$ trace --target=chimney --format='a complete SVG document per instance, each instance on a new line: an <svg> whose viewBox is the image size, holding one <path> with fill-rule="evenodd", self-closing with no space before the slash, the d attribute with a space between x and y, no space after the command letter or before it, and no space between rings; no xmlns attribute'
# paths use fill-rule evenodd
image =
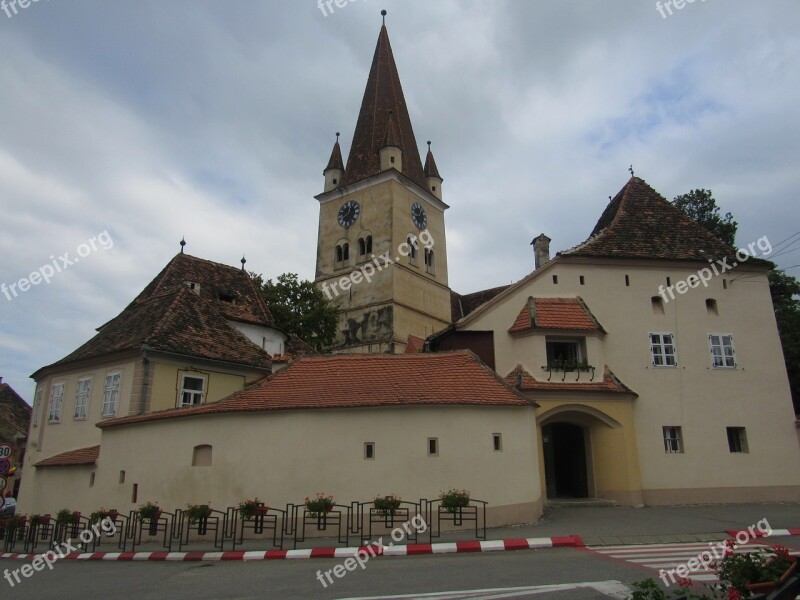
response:
<svg viewBox="0 0 800 600"><path fill-rule="evenodd" d="M288 367L291 363L292 359L291 355L287 354L281 355L275 354L272 358L272 373L276 374L282 371Z"/></svg>
<svg viewBox="0 0 800 600"><path fill-rule="evenodd" d="M542 267L550 261L550 256L549 245L551 241L543 232L530 243L534 246L535 264L535 269L537 270Z"/></svg>

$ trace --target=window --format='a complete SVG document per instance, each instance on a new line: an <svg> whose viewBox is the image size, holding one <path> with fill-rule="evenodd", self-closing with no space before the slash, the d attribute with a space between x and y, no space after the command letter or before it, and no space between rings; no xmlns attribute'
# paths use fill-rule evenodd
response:
<svg viewBox="0 0 800 600"><path fill-rule="evenodd" d="M434 251L429 248L425 248L424 253L426 272L431 274L435 274L435 262Z"/></svg>
<svg viewBox="0 0 800 600"><path fill-rule="evenodd" d="M580 277L579 275L579 284L583 286L584 284L585 286L585 278L582 274Z"/></svg>
<svg viewBox="0 0 800 600"><path fill-rule="evenodd" d="M102 416L113 416L116 414L119 397L121 374L117 373L112 373L107 375L106 374L102 412Z"/></svg>
<svg viewBox="0 0 800 600"><path fill-rule="evenodd" d="M666 283L667 287L670 287L671 285L671 279L670 277L666 277Z"/></svg>
<svg viewBox="0 0 800 600"><path fill-rule="evenodd" d="M714 299L710 298L705 300L707 312L708 316L718 316L718 310L717 301Z"/></svg>
<svg viewBox="0 0 800 600"><path fill-rule="evenodd" d="M409 264L416 265L418 264L417 259L417 250L418 240L413 236L408 236L407 240Z"/></svg>
<svg viewBox="0 0 800 600"><path fill-rule="evenodd" d="M630 279L629 275L625 275L625 283L626 287L629 287L630 285Z"/></svg>
<svg viewBox="0 0 800 600"><path fill-rule="evenodd" d="M665 452L668 454L683 453L682 430L680 426L663 426L663 436Z"/></svg>
<svg viewBox="0 0 800 600"><path fill-rule="evenodd" d="M569 365L577 365L583 362L584 356L582 340L558 339L546 338L547 365L551 367Z"/></svg>
<svg viewBox="0 0 800 600"><path fill-rule="evenodd" d="M126 472L123 470L122 469L119 473L119 482L120 484L124 484L125 482Z"/></svg>
<svg viewBox="0 0 800 600"><path fill-rule="evenodd" d="M53 423L59 423L60 421L65 385L64 383L54 384L51 390L51 395L49 413L48 422Z"/></svg>
<svg viewBox="0 0 800 600"><path fill-rule="evenodd" d="M728 334L709 334L709 342L712 359L712 366L715 368L735 368L736 366L732 335Z"/></svg>
<svg viewBox="0 0 800 600"><path fill-rule="evenodd" d="M552 278L553 284L557 285L558 283L558 277L557 275L553 275Z"/></svg>
<svg viewBox="0 0 800 600"><path fill-rule="evenodd" d="M203 376L189 375L183 375L179 399L179 407L186 407L202 404L204 400L205 388L205 379Z"/></svg>
<svg viewBox="0 0 800 600"><path fill-rule="evenodd" d="M658 367L673 367L677 366L676 351L673 334L669 333L649 333L650 340L652 364Z"/></svg>
<svg viewBox="0 0 800 600"><path fill-rule="evenodd" d="M368 255L372 254L372 248L373 244L371 234L363 237L359 238L358 243L358 248L359 260L362 261L366 260Z"/></svg>
<svg viewBox="0 0 800 600"><path fill-rule="evenodd" d="M663 315L665 314L663 298L660 296L654 296L651 298L651 302L653 314L658 315Z"/></svg>
<svg viewBox="0 0 800 600"><path fill-rule="evenodd" d="M135 504L138 500L138 483L134 483L132 489L132 498L131 502Z"/></svg>
<svg viewBox="0 0 800 600"><path fill-rule="evenodd" d="M335 268L342 268L349 259L349 244L345 242L337 245L335 249Z"/></svg>
<svg viewBox="0 0 800 600"><path fill-rule="evenodd" d="M37 427L39 423L39 418L41 410L42 397L43 393L43 389L40 385L37 390L35 395L32 409L33 417L33 426Z"/></svg>
<svg viewBox="0 0 800 600"><path fill-rule="evenodd" d="M193 450L192 465L200 467L212 466L213 448L211 445L204 444L195 446Z"/></svg>
<svg viewBox="0 0 800 600"><path fill-rule="evenodd" d="M727 289L728 288L728 284L727 279L722 278L724 279L722 280L723 284L723 289Z"/></svg>
<svg viewBox="0 0 800 600"><path fill-rule="evenodd" d="M748 447L745 428L741 427L727 427L727 433L729 449L731 453L748 453L749 451Z"/></svg>
<svg viewBox="0 0 800 600"><path fill-rule="evenodd" d="M90 475L89 487L93 487L95 483L95 472L91 472Z"/></svg>
<svg viewBox="0 0 800 600"><path fill-rule="evenodd" d="M498 433L494 433L492 437L493 437L493 449L498 452L502 451L502 434Z"/></svg>
<svg viewBox="0 0 800 600"><path fill-rule="evenodd" d="M78 420L82 420L86 419L91 386L91 378L85 378L79 379L76 396L75 405L74 419Z"/></svg>
<svg viewBox="0 0 800 600"><path fill-rule="evenodd" d="M375 442L366 442L364 445L364 460L371 460L375 458Z"/></svg>
<svg viewBox="0 0 800 600"><path fill-rule="evenodd" d="M428 456L434 456L438 455L438 438L428 438Z"/></svg>

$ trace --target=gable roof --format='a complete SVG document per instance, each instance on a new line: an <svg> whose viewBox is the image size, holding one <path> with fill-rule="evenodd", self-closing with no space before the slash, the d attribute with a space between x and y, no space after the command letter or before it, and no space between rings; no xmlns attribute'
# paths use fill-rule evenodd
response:
<svg viewBox="0 0 800 600"><path fill-rule="evenodd" d="M298 359L283 370L221 401L192 408L174 409L138 416L129 416L106 420L97 424L101 429L142 422L199 415L240 412L255 412L300 409L320 409L448 405L528 407L533 404L508 386L470 351L388 355L331 355Z"/></svg>
<svg viewBox="0 0 800 600"><path fill-rule="evenodd" d="M572 330L604 332L604 330L580 297L573 298L530 298L525 304L514 322L508 331L513 333L535 329Z"/></svg>
<svg viewBox="0 0 800 600"><path fill-rule="evenodd" d="M605 209L588 239L581 244L560 254L567 257L593 257L708 261L733 256L737 250L715 236L703 226L694 221L657 192L640 177L632 177Z"/></svg>
<svg viewBox="0 0 800 600"><path fill-rule="evenodd" d="M249 274L242 269L202 259L179 252L131 303L128 308L132 307L177 286L191 282L199 285L193 290L199 297L216 307L218 311L227 319L274 328L274 320Z"/></svg>
<svg viewBox="0 0 800 600"><path fill-rule="evenodd" d="M69 466L94 465L100 453L100 445L90 447L66 452L56 455L35 463L34 467Z"/></svg>
<svg viewBox="0 0 800 600"><path fill-rule="evenodd" d="M527 372L522 366L520 364L505 377L505 382L522 391L541 391L607 393L632 394L639 396L627 386L604 364L603 379L599 381L585 383L553 381L538 381Z"/></svg>
<svg viewBox="0 0 800 600"><path fill-rule="evenodd" d="M387 140L387 133L391 135L391 144L403 148L402 173L423 189L427 190L420 156L385 24L380 31L352 142L345 172L339 187L354 183L375 175L381 172L379 152Z"/></svg>

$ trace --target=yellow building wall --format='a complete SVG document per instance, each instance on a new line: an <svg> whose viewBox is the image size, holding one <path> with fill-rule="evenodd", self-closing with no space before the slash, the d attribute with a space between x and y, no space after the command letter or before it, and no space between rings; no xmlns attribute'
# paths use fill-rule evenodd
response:
<svg viewBox="0 0 800 600"><path fill-rule="evenodd" d="M152 391L150 412L170 409L178 406L179 387L181 383L183 374L191 375L195 374L206 378L206 390L205 403L216 402L244 388L255 377L247 378L242 375L226 373L207 369L190 369L184 366L165 363L152 363Z"/></svg>

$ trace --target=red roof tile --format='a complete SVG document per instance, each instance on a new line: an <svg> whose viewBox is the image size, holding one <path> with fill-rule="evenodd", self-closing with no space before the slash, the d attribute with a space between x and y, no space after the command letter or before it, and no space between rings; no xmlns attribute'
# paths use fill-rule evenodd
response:
<svg viewBox="0 0 800 600"><path fill-rule="evenodd" d="M508 331L512 333L534 329L551 329L589 331L604 331L581 298L577 298L540 298L530 299L521 310L514 323Z"/></svg>
<svg viewBox="0 0 800 600"><path fill-rule="evenodd" d="M340 186L348 185L380 173L379 151L386 140L390 116L393 122L392 144L403 148L402 173L422 188L427 189L423 172L423 168L388 35L387 29L383 25L379 35L359 115L354 133L344 177Z"/></svg>
<svg viewBox="0 0 800 600"><path fill-rule="evenodd" d="M36 467L64 466L94 465L100 453L100 445L90 447L66 452L50 457L39 462L34 465Z"/></svg>
<svg viewBox="0 0 800 600"><path fill-rule="evenodd" d="M585 392L624 393L638 395L620 381L608 367L604 365L603 380L585 383L564 381L539 381L534 378L519 364L515 369L505 377L505 382L522 391L536 391Z"/></svg>
<svg viewBox="0 0 800 600"><path fill-rule="evenodd" d="M279 373L215 403L191 408L167 410L146 415L121 417L100 422L97 427L104 428L149 421L209 414L304 409L325 409L400 406L463 405L486 406L531 406L530 402L508 387L500 378L469 351L390 355L332 355L299 359Z"/></svg>
<svg viewBox="0 0 800 600"><path fill-rule="evenodd" d="M638 177L632 177L606 208L588 239L578 246L559 254L566 256L684 260L703 261L733 256L736 250L723 242L704 227L691 219ZM752 258L749 264L757 263L766 265L768 261Z"/></svg>
<svg viewBox="0 0 800 600"><path fill-rule="evenodd" d="M406 348L405 353L419 353L423 350L425 341L424 339L413 335L409 335Z"/></svg>

